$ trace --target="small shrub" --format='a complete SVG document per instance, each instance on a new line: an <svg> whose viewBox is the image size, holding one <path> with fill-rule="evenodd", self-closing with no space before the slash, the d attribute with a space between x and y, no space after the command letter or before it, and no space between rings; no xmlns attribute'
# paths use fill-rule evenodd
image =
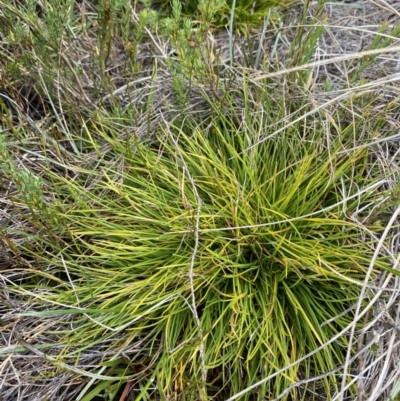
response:
<svg viewBox="0 0 400 401"><path fill-rule="evenodd" d="M237 0L219 1L220 6L216 7L217 2L205 0L191 0L182 2L182 11L183 15L192 19L199 14L205 15L215 28L222 29L228 26L231 20L231 13L233 16L233 25L236 32L245 33L252 29L257 29L262 25L265 18L268 14L268 11L279 6L286 7L294 2L290 0L259 0L255 1L249 0ZM159 1L155 1L154 5L161 9L161 12L168 16L173 13L173 2L164 0Z"/></svg>

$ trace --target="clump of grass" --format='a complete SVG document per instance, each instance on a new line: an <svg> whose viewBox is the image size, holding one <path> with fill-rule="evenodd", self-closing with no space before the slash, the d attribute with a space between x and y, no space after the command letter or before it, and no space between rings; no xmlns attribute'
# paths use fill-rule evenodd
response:
<svg viewBox="0 0 400 401"><path fill-rule="evenodd" d="M364 205L374 202L376 183L369 175L366 148L339 155L349 138L340 135L327 146L318 128L306 141L299 132L300 125L285 129L266 141L268 125L259 118L267 105L262 103L260 109L247 112L240 128L215 109L211 129L188 121L179 127L169 122L157 136L158 146L143 141L123 151L123 167L118 169L104 160L101 168L83 173L78 180L69 181L54 175L52 187L56 189L57 243L49 239L42 245L47 251L34 256L50 265L57 289L44 297L49 301L63 305L79 316L72 331L64 332L71 349L64 351L73 354L108 338L120 355L128 344L139 341L143 350L130 362L130 366L147 366L144 372L132 376L127 368L125 377L141 383L148 397L188 399L224 399L287 367L283 372L244 395L242 399L276 396L303 377L329 372L344 362L345 336L329 345L329 340L347 329L354 317L345 311L357 301L373 252L366 229L346 218ZM328 395L337 388L337 378L328 375L321 385ZM326 347L299 365L296 361L327 343ZM115 138L110 142L116 153L121 155L122 142ZM372 222L368 229L381 230ZM351 188L344 198L342 188ZM51 279L46 285L47 290L53 286ZM356 171L357 187L352 184ZM336 316L340 316L327 324L322 324ZM150 387L154 379L158 389ZM294 389L291 394L296 399L298 395Z"/></svg>

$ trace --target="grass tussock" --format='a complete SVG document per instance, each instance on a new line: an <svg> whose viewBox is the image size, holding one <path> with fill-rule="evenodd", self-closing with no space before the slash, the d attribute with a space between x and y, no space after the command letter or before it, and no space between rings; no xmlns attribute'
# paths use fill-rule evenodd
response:
<svg viewBox="0 0 400 401"><path fill-rule="evenodd" d="M201 1L197 4L173 2L169 8L159 3L101 2L93 4L62 0L56 10L50 2L18 4L3 1L1 61L5 71L0 104L4 112L0 142L1 179L2 289L5 342L0 349L5 371L5 399L23 399L97 400L339 400L387 395L399 377L389 371L399 350L395 339L398 271L396 254L399 189L396 115L400 112L395 75L378 73L394 67L386 55L395 48L399 27L387 24L377 28L364 57L359 54L321 58L320 43L333 50L323 2L290 9L274 8L267 2L229 4ZM21 385L18 391L12 377L17 369ZM23 364L26 352L34 358L26 368ZM246 37L232 36L246 26ZM228 34L217 31L222 23L228 26ZM229 11L229 21L219 16ZM260 28L251 33L257 20Z"/></svg>

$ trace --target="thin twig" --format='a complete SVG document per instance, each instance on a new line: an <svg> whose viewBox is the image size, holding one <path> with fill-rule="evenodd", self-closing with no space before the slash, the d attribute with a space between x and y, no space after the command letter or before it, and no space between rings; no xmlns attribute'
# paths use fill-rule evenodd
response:
<svg viewBox="0 0 400 401"><path fill-rule="evenodd" d="M356 324L358 321L360 316L366 312L365 310L360 314L362 302L365 296L366 290L366 286L370 278L376 261L383 245L383 243L386 239L391 228L400 213L400 207L398 207L390 220L387 225L378 243L367 272L365 276L364 284L365 284L361 290L358 303L355 312L354 320L351 326L351 330L349 338L349 345L347 350L345 366L343 372L342 382L341 387L340 395L343 400L345 391L347 374L348 368L350 363L354 333L355 335Z"/></svg>
<svg viewBox="0 0 400 401"><path fill-rule="evenodd" d="M202 201L201 197L200 197L194 180L179 148L179 146L176 140L173 136L169 127L168 123L164 120L168 134L181 160L186 174L194 191L197 202L197 206L195 226L194 234L195 242L194 248L191 259L189 270L189 277L191 290L192 306L192 312L197 325L201 342L199 352L200 352L203 387L203 391L202 398L206 399L206 391L207 372L205 358L205 348L203 331L197 310L194 286L194 266L199 246L200 217Z"/></svg>

